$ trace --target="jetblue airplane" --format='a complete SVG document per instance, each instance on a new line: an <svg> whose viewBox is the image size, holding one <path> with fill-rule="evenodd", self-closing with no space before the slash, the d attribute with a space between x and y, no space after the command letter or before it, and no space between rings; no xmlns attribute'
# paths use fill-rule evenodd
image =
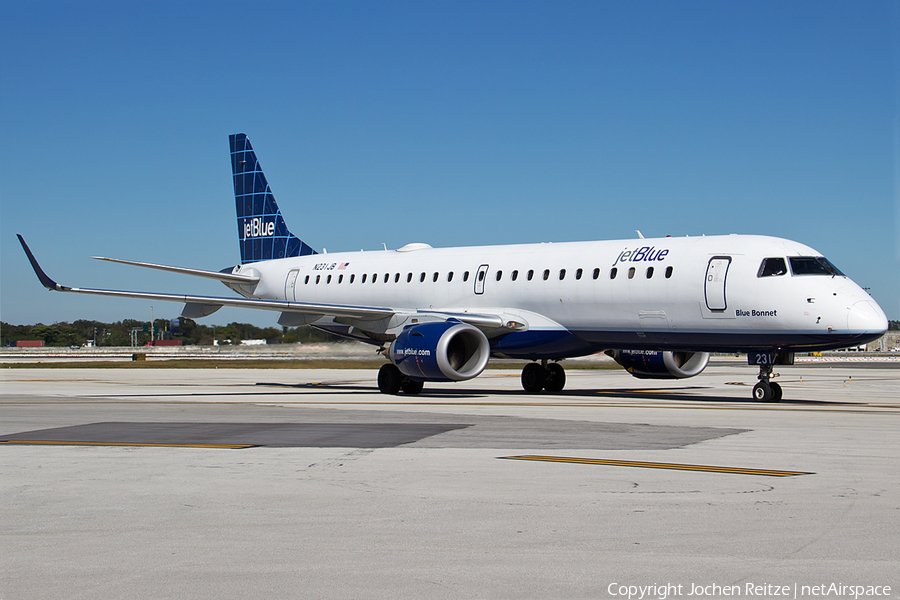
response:
<svg viewBox="0 0 900 600"><path fill-rule="evenodd" d="M378 387L385 394L418 394L426 382L464 381L480 375L491 357L528 360L520 377L526 393L561 392L567 379L560 360L604 351L637 378L673 379L697 376L707 366L710 352L748 353L749 363L760 367L752 398L763 403L781 400L782 389L772 378L775 365L793 364L794 353L827 350L859 345L883 336L889 323L874 299L813 248L785 239L752 235L737 235L441 248L414 242L395 250L320 254L289 231L246 134L235 134L230 140L241 264L218 272L101 257L97 259L219 280L242 297L199 296L78 288L59 285L44 273L21 235L19 239L41 283L50 290L185 303L182 316L194 319L210 315L223 306L279 311L278 324L291 327L308 324L331 333L377 345L388 361L378 372Z"/></svg>

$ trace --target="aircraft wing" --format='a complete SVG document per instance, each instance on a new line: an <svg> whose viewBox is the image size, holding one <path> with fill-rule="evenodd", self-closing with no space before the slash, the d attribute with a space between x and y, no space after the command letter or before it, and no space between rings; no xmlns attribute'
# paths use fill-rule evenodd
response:
<svg viewBox="0 0 900 600"><path fill-rule="evenodd" d="M205 314L210 314L219 308L224 306L267 310L315 315L326 315L367 320L374 320L392 316L396 313L390 308L291 302L275 300L174 294L100 289L71 287L58 284L44 272L21 235L16 234L39 280L48 290L95 295L134 298L159 301L182 302L207 309ZM162 270L182 269L176 267ZM114 261L132 264L128 261Z"/></svg>
<svg viewBox="0 0 900 600"><path fill-rule="evenodd" d="M21 235L16 234L39 280L48 290L83 294L144 299L146 300L180 302L185 303L184 316L196 318L211 314L223 306L266 310L302 314L319 317L328 316L365 321L372 321L389 318L401 312L406 313L411 311L398 311L393 308L296 302L266 299L205 296L72 287L59 284L44 272ZM229 281L249 282L259 280L252 276L243 276L204 271L114 259L102 259L117 262ZM481 328L495 328L503 325L500 316L465 313L435 313L434 316L445 319L454 318Z"/></svg>

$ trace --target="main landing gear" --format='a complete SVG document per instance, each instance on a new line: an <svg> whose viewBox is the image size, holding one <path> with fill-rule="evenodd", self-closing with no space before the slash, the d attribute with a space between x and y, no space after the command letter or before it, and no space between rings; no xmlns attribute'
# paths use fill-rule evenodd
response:
<svg viewBox="0 0 900 600"><path fill-rule="evenodd" d="M424 383L420 381L416 381L403 374L394 364L388 363L381 367L378 374L378 384L379 390L383 393L393 395L398 395L401 391L405 394L410 395L416 395L420 393L424 387Z"/></svg>
<svg viewBox="0 0 900 600"><path fill-rule="evenodd" d="M561 392L565 385L566 379L564 368L558 362L548 363L548 359L542 359L541 363L532 362L527 364L523 369L521 377L522 385L525 392L534 394L543 391L551 393Z"/></svg>
<svg viewBox="0 0 900 600"><path fill-rule="evenodd" d="M767 365L759 365L760 369L758 377L759 381L753 388L752 392L754 400L761 402L779 402L782 398L783 393L781 386L777 383L772 381L774 365L769 364Z"/></svg>

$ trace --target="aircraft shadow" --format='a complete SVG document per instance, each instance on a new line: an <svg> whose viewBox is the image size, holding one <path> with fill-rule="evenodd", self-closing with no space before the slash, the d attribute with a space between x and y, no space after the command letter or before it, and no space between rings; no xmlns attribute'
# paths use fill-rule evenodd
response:
<svg viewBox="0 0 900 600"><path fill-rule="evenodd" d="M729 404L736 405L759 406L795 405L800 406L837 406L860 407L861 403L784 398L778 403L769 404L759 403L749 398L729 396L694 394L691 390L709 390L709 387L691 386L692 387L653 390L639 389L606 388L567 390L555 393L544 393L526 396L538 400L543 398L550 399L569 398L573 400L589 400L595 402L612 399L631 400L666 401L675 405L679 403ZM350 383L303 383L293 384L277 382L258 382L245 391L213 392L187 392L93 395L80 397L85 400L92 398L142 398L241 397L278 396L332 396L338 393L347 397L368 396L378 392L375 386ZM518 390L429 388L427 384L423 391L414 397L401 394L397 397L411 403L418 399L423 403L432 400L473 400L495 397L521 398L524 392ZM384 396L384 402L389 402L392 396Z"/></svg>
<svg viewBox="0 0 900 600"><path fill-rule="evenodd" d="M673 402L746 404L752 406L758 406L762 404L751 399L731 396L715 396L695 394L691 391L710 390L709 386L690 386L684 387L652 390L631 388L632 389L612 388L565 390L555 393L542 393L528 397L539 398L578 398L596 400L606 398L648 400L661 400ZM518 397L523 395L523 391L515 390L477 389L443 390L429 389L426 383L424 390L415 397L425 399L469 399L489 397ZM276 387L303 390L303 395L316 394L332 394L336 391L344 391L351 394L373 393L374 388L370 386L342 383L291 384L258 382L256 386ZM854 406L860 406L856 403L785 398L776 404L787 405ZM401 394L402 398L411 398Z"/></svg>

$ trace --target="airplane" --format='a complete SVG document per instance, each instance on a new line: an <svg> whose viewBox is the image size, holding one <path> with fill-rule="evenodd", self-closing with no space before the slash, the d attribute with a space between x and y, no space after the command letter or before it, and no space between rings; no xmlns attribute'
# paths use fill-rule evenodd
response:
<svg viewBox="0 0 900 600"><path fill-rule="evenodd" d="M288 327L306 325L377 346L387 360L377 374L378 389L385 394L419 394L425 382L465 381L480 375L491 357L527 360L520 377L527 393L559 393L567 382L562 360L604 351L636 378L679 379L698 375L707 367L711 353L747 353L749 364L760 367L751 397L760 402L778 402L784 393L773 377L774 366L793 364L795 352L813 352L856 346L882 337L888 326L885 314L871 296L813 248L786 239L757 235L724 235L693 237L637 239L438 248L415 241L395 250L319 253L289 231L246 134L229 136L241 263L234 267L213 271L102 257L95 259L219 280L241 297L219 297L81 288L60 285L45 274L20 234L19 240L40 282L49 290L185 303L181 316L193 319L207 316L224 306L279 311L278 324Z"/></svg>

